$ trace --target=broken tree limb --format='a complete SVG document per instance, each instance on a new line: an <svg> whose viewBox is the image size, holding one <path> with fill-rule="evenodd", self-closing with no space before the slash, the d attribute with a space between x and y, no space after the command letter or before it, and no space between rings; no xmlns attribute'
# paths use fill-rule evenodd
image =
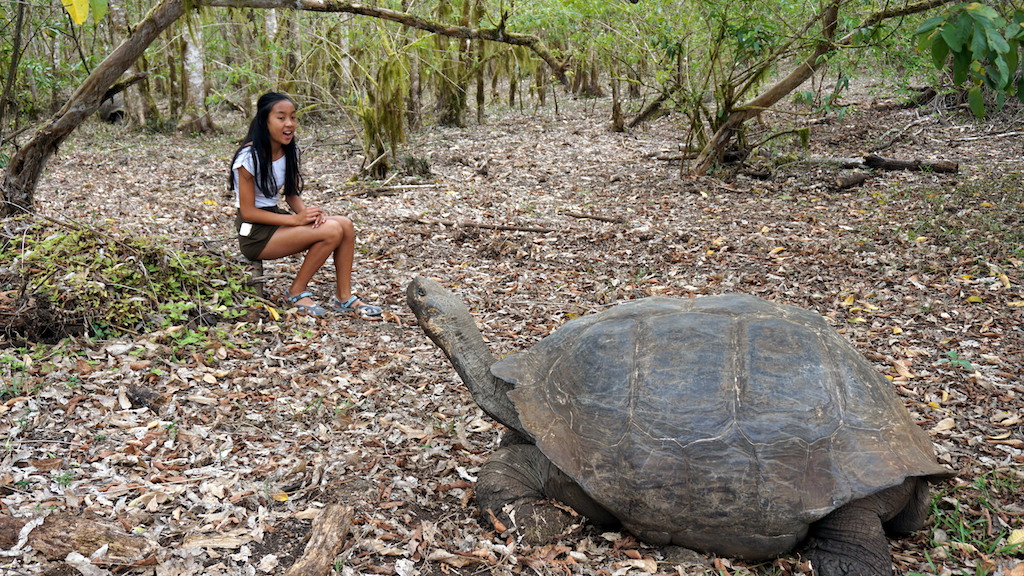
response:
<svg viewBox="0 0 1024 576"><path fill-rule="evenodd" d="M489 224L469 222L457 222L446 220L432 220L414 217L409 219L417 223L429 225L440 225L450 227L473 228L503 231L515 231L539 233L547 233L556 231L556 228L537 227Z"/></svg>
<svg viewBox="0 0 1024 576"><path fill-rule="evenodd" d="M340 504L332 504L323 509L313 522L311 534L302 556L285 572L284 576L325 576L332 571L334 561L343 548L351 526L353 512L351 508Z"/></svg>
<svg viewBox="0 0 1024 576"><path fill-rule="evenodd" d="M109 99L133 85L146 79L148 75L146 72L137 72L110 87L104 94L102 100L104 101Z"/></svg>
<svg viewBox="0 0 1024 576"><path fill-rule="evenodd" d="M867 169L896 171L900 170L934 172L941 173L957 173L960 166L956 162L941 160L932 161L926 160L905 160L889 158L871 154L861 157L846 157L842 158L820 157L809 158L805 162L810 164L831 167L839 169Z"/></svg>

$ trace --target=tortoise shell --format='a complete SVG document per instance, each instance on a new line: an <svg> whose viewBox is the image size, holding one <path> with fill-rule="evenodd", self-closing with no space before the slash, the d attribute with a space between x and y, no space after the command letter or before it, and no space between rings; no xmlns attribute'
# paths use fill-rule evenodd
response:
<svg viewBox="0 0 1024 576"><path fill-rule="evenodd" d="M746 295L731 294L693 299L649 298L622 304L603 312L570 321L529 350L509 356L493 365L492 374L515 385L510 395L524 425L545 455L634 533L647 540L748 558L767 557L789 549L805 537L809 525L843 504L901 483L910 476L945 477L950 473L936 462L929 436L915 424L890 383L846 340L815 313Z"/></svg>

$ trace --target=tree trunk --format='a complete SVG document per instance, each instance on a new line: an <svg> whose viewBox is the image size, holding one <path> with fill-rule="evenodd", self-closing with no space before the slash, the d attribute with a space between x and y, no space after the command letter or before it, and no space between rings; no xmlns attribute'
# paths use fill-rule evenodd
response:
<svg viewBox="0 0 1024 576"><path fill-rule="evenodd" d="M540 66L536 66L533 73L534 81L533 89L536 93L539 108L545 106L546 102L546 86L547 79L544 68Z"/></svg>
<svg viewBox="0 0 1024 576"><path fill-rule="evenodd" d="M180 58L176 54L182 51L178 48L180 39L172 38L167 45L166 53L164 55L168 72L166 82L164 85L168 102L168 110L169 122L173 122L181 116L181 93L178 88L179 84L183 83L179 78L179 67L178 62Z"/></svg>
<svg viewBox="0 0 1024 576"><path fill-rule="evenodd" d="M301 56L298 45L300 34L298 13L290 10L286 15L284 24L281 28L275 41L275 45L284 48L283 66L278 69L278 83L282 92L290 94L297 94L296 78Z"/></svg>
<svg viewBox="0 0 1024 576"><path fill-rule="evenodd" d="M185 13L185 0L162 0L135 29L134 34L128 38L95 68L62 108L52 118L39 128L33 136L11 159L0 187L4 202L0 209L0 218L16 213L31 211L34 201L34 193L40 176L49 158L80 123L97 110L106 91L164 30Z"/></svg>
<svg viewBox="0 0 1024 576"><path fill-rule="evenodd" d="M625 123L621 108L621 99L619 85L619 81L617 78L613 78L611 82L612 96L612 116L610 129L614 132L625 132Z"/></svg>
<svg viewBox="0 0 1024 576"><path fill-rule="evenodd" d="M111 32L111 38L114 43L121 43L131 34L124 5L123 0L108 0L109 16L109 25ZM125 119L132 125L145 125L147 111L143 103L142 97L134 90L129 89L124 92L123 109ZM136 75L140 72L134 62L126 71L131 77Z"/></svg>
<svg viewBox="0 0 1024 576"><path fill-rule="evenodd" d="M160 126L161 122L161 114L152 93L153 85L150 81L148 71L149 65L144 53L138 60L138 71L147 75L138 83L138 91L139 119L140 125L154 127Z"/></svg>
<svg viewBox="0 0 1024 576"><path fill-rule="evenodd" d="M216 130L206 105L206 89L203 40L200 26L197 22L194 26L188 26L182 37L183 43L183 67L184 118L178 125L179 130L189 132L209 133Z"/></svg>
<svg viewBox="0 0 1024 576"><path fill-rule="evenodd" d="M604 97L604 93L600 83L600 67L596 55L592 51L589 57L590 65L589 77L587 89L587 95L591 97Z"/></svg>
<svg viewBox="0 0 1024 576"><path fill-rule="evenodd" d="M472 55L466 60L472 62L475 71L477 120L477 124L483 124L484 120L485 98L485 83L484 72L486 57L486 49L485 42L481 40L472 40L469 49ZM485 11L481 0L476 0L473 5L471 16L471 21L474 27L478 26L485 15Z"/></svg>
<svg viewBox="0 0 1024 576"><path fill-rule="evenodd" d="M26 11L26 3L19 2L17 8L17 13L14 32L14 37L12 43L11 60L6 80L4 85L3 92L0 96L0 137L4 133L6 114L12 100L13 89L18 69L18 65L21 54L21 42L25 11Z"/></svg>

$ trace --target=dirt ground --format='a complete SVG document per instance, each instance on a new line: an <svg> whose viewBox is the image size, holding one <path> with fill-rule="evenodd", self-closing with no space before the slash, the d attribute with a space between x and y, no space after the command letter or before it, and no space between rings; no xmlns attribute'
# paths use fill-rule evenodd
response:
<svg viewBox="0 0 1024 576"><path fill-rule="evenodd" d="M308 201L353 218L359 231L355 284L363 298L386 308L386 322L366 323L342 317L262 319L232 327L231 344L213 361L169 362L163 333L99 342L80 339L88 358L50 358L57 369L34 377L35 393L4 395L0 418L5 443L0 458L0 513L16 516L92 514L154 541L158 548L145 566L79 565L80 574L186 575L283 574L303 552L314 516L328 504L352 507L352 529L334 565L339 574L447 574L807 574L799 553L760 565L641 544L624 532L603 533L582 523L547 545L529 545L516 530L502 536L476 515L472 490L476 472L500 439L501 427L482 414L444 357L424 336L405 304L405 286L415 274L433 277L465 299L496 356L527 348L570 319L650 294L683 298L739 291L817 311L890 378L916 421L932 436L940 462L957 471L942 505L986 525L994 548L1001 534L1023 527L1024 496L1012 490L986 492L984 508L975 485L1024 482L1024 353L1022 115L1011 110L981 123L946 101L905 109L890 90L866 89L842 118L802 109L797 122L810 128L809 150L788 137L774 139L743 163L702 179L681 176L681 119L669 115L628 133L608 132L608 100L561 101L557 115L552 106L489 113L485 125L432 129L412 135L403 153L429 163L430 176L401 176L384 183L351 182L362 160L347 123L308 119L301 128ZM225 170L243 119L227 118L217 136L156 135L93 122L81 128L51 162L37 193L39 213L58 220L113 222L127 233L164 233L172 244L235 251ZM1021 574L1020 557L958 544L934 526L892 543L898 574ZM960 171L871 171L863 185L841 190L836 178L852 173L834 160L871 154L906 160L955 162ZM17 549L0 560L2 574L57 574L68 565ZM281 293L299 260L268 262L270 296ZM753 127L752 142L789 127L794 116L777 116ZM312 289L323 300L332 293L326 270ZM139 389L154 392L160 401L138 402Z"/></svg>

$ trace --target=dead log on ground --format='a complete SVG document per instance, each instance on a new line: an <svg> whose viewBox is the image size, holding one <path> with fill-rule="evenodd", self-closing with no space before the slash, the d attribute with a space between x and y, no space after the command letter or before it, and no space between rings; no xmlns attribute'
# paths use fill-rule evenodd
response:
<svg viewBox="0 0 1024 576"><path fill-rule="evenodd" d="M106 553L95 561L102 564L121 565L144 565L150 561L159 548L157 544L145 537L127 534L122 526L79 517L51 514L38 522L39 518L0 516L0 549L11 550L17 547L29 546L50 560L62 560L74 551L88 558L102 547L107 546ZM39 524L27 527L30 522ZM21 532L28 527L27 535Z"/></svg>
<svg viewBox="0 0 1024 576"><path fill-rule="evenodd" d="M946 173L958 173L959 165L955 162L940 160L936 161L918 160L904 160L888 158L871 154L862 157L840 158L816 157L807 160L810 164L835 167L845 169L870 169L895 171L900 170Z"/></svg>
<svg viewBox="0 0 1024 576"><path fill-rule="evenodd" d="M350 529L353 513L352 508L338 504L328 505L314 520L310 538L301 557L286 571L284 576L325 576L332 571L334 560L343 548Z"/></svg>

